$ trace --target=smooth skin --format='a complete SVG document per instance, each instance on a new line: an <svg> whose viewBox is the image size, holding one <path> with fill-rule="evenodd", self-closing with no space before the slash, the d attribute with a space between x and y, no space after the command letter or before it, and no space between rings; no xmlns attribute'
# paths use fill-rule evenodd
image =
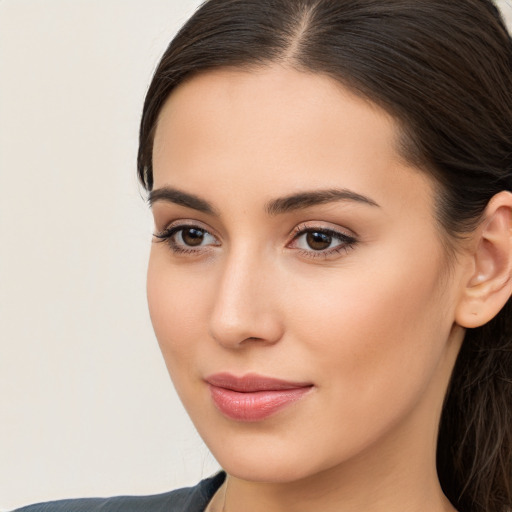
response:
<svg viewBox="0 0 512 512"><path fill-rule="evenodd" d="M436 437L443 399L466 327L483 323L496 314L510 296L511 194L499 193L490 204L481 227L458 248L457 258L447 254L444 234L435 217L435 184L425 173L407 163L398 152L398 125L384 110L350 92L330 78L274 65L252 70L227 69L205 72L176 88L162 110L155 135L152 204L156 235L151 251L148 275L148 298L152 322L172 380L199 433L229 476L209 506L209 511L246 512L442 512L455 510L441 491L435 468ZM260 422L242 422L225 417L213 404L205 377L223 371L240 377L250 373L313 384L312 390L300 400Z"/></svg>

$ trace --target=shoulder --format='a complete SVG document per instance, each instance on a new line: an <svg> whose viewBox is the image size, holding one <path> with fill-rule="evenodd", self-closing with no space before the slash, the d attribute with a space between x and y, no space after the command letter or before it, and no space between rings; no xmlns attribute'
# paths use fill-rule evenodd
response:
<svg viewBox="0 0 512 512"><path fill-rule="evenodd" d="M157 495L143 496L121 496L109 498L89 498L62 500L32 505L18 509L13 512L203 512L208 503L225 479L225 473L220 472L213 476L202 481L194 487L184 488Z"/></svg>

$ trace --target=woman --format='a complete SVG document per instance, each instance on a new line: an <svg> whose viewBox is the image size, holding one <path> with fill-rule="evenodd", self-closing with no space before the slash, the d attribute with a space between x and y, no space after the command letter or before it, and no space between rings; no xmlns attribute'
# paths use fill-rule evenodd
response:
<svg viewBox="0 0 512 512"><path fill-rule="evenodd" d="M190 19L165 52L148 91L141 124L138 167L156 222L148 273L148 301L155 331L173 382L199 432L225 471L195 487L153 497L68 501L36 506L28 510L325 511L413 511L506 512L512 509L512 117L512 42L494 4L486 0L209 0Z"/></svg>

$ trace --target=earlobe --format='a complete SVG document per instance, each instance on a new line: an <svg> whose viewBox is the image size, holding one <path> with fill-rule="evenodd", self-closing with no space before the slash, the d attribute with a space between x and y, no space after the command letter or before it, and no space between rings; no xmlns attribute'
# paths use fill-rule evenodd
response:
<svg viewBox="0 0 512 512"><path fill-rule="evenodd" d="M470 256L472 261L471 274L464 287L456 312L456 322L463 327L470 328L478 327L488 322L501 310L512 294L512 193L503 191L493 197L486 208L483 219L479 227L475 232L474 248Z"/></svg>

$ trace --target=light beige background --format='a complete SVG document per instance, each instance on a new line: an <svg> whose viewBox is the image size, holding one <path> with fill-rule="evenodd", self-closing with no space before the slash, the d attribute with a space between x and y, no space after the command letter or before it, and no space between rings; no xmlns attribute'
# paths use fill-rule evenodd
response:
<svg viewBox="0 0 512 512"><path fill-rule="evenodd" d="M143 98L155 65L172 36L198 4L200 0L3 0L0 4L0 511L30 502L74 496L157 493L194 482L214 471L217 466L196 434L173 391L150 325L145 296L145 271L151 231L150 215L135 177L138 125Z"/></svg>
<svg viewBox="0 0 512 512"><path fill-rule="evenodd" d="M172 35L194 9L200 0L0 0L0 511L31 502L68 497L155 493L194 483L218 467L194 431L172 389L150 325L145 296L145 269L151 230L150 216L135 178L138 122L144 94L154 67ZM509 0L501 2L512 24L512 7Z"/></svg>

